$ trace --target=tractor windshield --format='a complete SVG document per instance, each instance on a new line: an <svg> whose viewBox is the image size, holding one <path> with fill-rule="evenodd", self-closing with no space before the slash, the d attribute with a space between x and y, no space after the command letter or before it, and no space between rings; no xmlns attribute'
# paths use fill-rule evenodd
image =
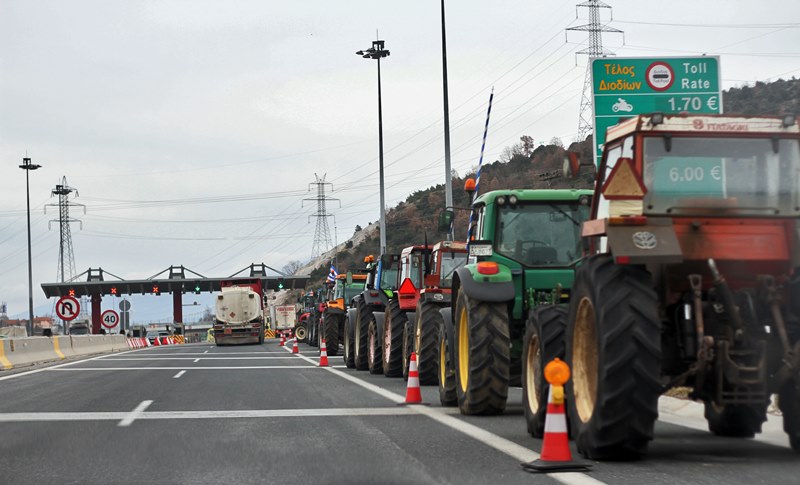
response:
<svg viewBox="0 0 800 485"><path fill-rule="evenodd" d="M549 203L531 203L500 207L495 251L526 266L568 266L581 256L581 224L589 217L589 207L576 202L559 202Z"/></svg>
<svg viewBox="0 0 800 485"><path fill-rule="evenodd" d="M441 268L440 287L444 288L448 288L452 287L452 278L456 270L466 265L468 254L465 252L451 252L443 251L439 256L441 259Z"/></svg>
<svg viewBox="0 0 800 485"><path fill-rule="evenodd" d="M721 208L727 209L726 214L772 216L800 215L800 197L797 190L800 179L800 141L795 139L686 137L646 137L644 143L644 182L648 191L645 200L645 214L701 214L710 209L718 215Z"/></svg>
<svg viewBox="0 0 800 485"><path fill-rule="evenodd" d="M351 284L345 285L344 290L344 297L346 302L349 302L363 291L364 287L364 281L355 281Z"/></svg>

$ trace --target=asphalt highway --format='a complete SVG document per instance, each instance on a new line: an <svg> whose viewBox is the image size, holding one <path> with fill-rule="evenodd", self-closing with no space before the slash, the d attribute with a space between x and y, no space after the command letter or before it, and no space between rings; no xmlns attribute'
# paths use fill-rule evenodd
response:
<svg viewBox="0 0 800 485"><path fill-rule="evenodd" d="M273 339L263 345L217 347L212 344L192 344L122 352L0 376L0 484L250 484L521 484L526 483L605 484L767 484L798 483L800 457L778 438L750 440L715 437L691 420L673 416L658 422L648 458L634 462L594 462L587 473L531 474L521 469L520 463L537 459L542 443L526 434L519 389L512 389L506 414L493 417L463 417L456 408L441 408L436 387L422 387L424 405L404 406L405 381L344 368L341 357L330 357L331 368L318 368L318 349L300 344L301 354L291 354Z"/></svg>

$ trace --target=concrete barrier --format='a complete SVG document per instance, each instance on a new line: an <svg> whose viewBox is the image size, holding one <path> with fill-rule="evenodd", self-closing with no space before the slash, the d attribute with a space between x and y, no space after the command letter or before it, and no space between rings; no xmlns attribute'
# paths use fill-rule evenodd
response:
<svg viewBox="0 0 800 485"><path fill-rule="evenodd" d="M113 351L117 351L128 350L128 346L127 341L125 335L115 334L113 335L104 335L105 339L110 343L111 349Z"/></svg>
<svg viewBox="0 0 800 485"><path fill-rule="evenodd" d="M54 345L50 337L28 337L20 338L10 339L10 351L6 356L7 358L14 367L18 366L63 359L55 351Z"/></svg>
<svg viewBox="0 0 800 485"><path fill-rule="evenodd" d="M13 368L13 365L7 357L10 352L10 339L0 339L0 368L5 369L9 369Z"/></svg>
<svg viewBox="0 0 800 485"><path fill-rule="evenodd" d="M112 342L110 339L106 339L104 335L82 335L78 336L70 336L72 349L75 355L85 355L103 353L107 353L112 351Z"/></svg>
<svg viewBox="0 0 800 485"><path fill-rule="evenodd" d="M76 355L72 348L71 341L69 336L55 336L51 338L55 353L61 358L70 357Z"/></svg>

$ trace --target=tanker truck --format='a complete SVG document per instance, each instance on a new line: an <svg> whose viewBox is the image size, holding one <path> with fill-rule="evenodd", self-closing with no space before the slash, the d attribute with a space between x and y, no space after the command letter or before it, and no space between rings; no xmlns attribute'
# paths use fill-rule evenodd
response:
<svg viewBox="0 0 800 485"><path fill-rule="evenodd" d="M254 343L259 344L263 343L264 337L264 317L262 291L260 279L250 281L222 282L221 292L217 295L215 307L215 321L213 329L214 338L217 346L232 344Z"/></svg>

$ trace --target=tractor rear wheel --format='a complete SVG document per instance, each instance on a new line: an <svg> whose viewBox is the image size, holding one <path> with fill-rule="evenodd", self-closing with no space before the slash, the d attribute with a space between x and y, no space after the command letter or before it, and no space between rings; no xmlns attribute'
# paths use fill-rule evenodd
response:
<svg viewBox="0 0 800 485"><path fill-rule="evenodd" d="M417 353L417 359L419 374L420 385L437 385L438 381L439 361L438 363L439 351L438 346L439 340L438 335L441 323L441 316L439 310L440 306L427 302L421 302L417 307L415 323L415 330L414 335L415 343L414 347Z"/></svg>
<svg viewBox="0 0 800 485"><path fill-rule="evenodd" d="M383 370L383 374L388 377L399 377L403 375L402 363L403 341L403 329L407 319L405 313L400 309L399 304L396 300L392 299L389 302L385 313L386 317L384 328L382 356Z"/></svg>
<svg viewBox="0 0 800 485"><path fill-rule="evenodd" d="M323 319L324 325L324 332L323 336L326 343L327 356L334 357L338 355L339 347L339 327L342 317L337 314L329 314Z"/></svg>
<svg viewBox="0 0 800 485"><path fill-rule="evenodd" d="M783 427L789 438L790 445L795 452L800 452L800 375L796 375L793 379L786 383L781 390L778 396L778 406L783 415Z"/></svg>
<svg viewBox="0 0 800 485"><path fill-rule="evenodd" d="M456 309L455 341L456 387L459 407L462 414L468 415L479 414L498 414L504 411L507 400L510 376L510 340L508 312L506 303L485 302L469 298L461 287L458 293Z"/></svg>
<svg viewBox="0 0 800 485"><path fill-rule="evenodd" d="M711 401L705 401L705 415L710 431L716 435L729 437L750 438L754 437L756 433L761 432L762 423L766 420L767 403L759 404L732 404L718 405Z"/></svg>
<svg viewBox="0 0 800 485"><path fill-rule="evenodd" d="M367 347L367 336L368 325L372 315L372 310L366 304L363 299L359 299L357 307L357 313L354 331L355 369L360 370L368 370Z"/></svg>
<svg viewBox="0 0 800 485"><path fill-rule="evenodd" d="M458 405L458 398L456 388L456 379L454 365L454 333L452 321L451 319L440 318L439 342L438 347L439 355L438 359L439 363L439 390L440 402L442 406L450 407Z"/></svg>
<svg viewBox="0 0 800 485"><path fill-rule="evenodd" d="M544 367L551 361L556 358L563 360L565 356L565 348L564 335L566 328L567 308L559 305L549 305L536 308L530 315L523 341L522 374L523 400L524 414L528 431L535 438L543 438L549 386L544 377Z"/></svg>
<svg viewBox="0 0 800 485"><path fill-rule="evenodd" d="M658 298L652 287L650 274L641 267L616 265L610 255L590 256L577 271L572 291L566 336L566 356L572 370L572 378L567 384L567 398L571 428L579 451L585 457L598 460L638 458L646 453L658 413L658 398L661 392L660 376L661 358L661 324L658 311Z"/></svg>
<svg viewBox="0 0 800 485"><path fill-rule="evenodd" d="M371 374L383 374L383 368L381 354L382 347L381 342L381 338L379 326L374 314L373 315L368 324L368 367Z"/></svg>
<svg viewBox="0 0 800 485"><path fill-rule="evenodd" d="M355 368L355 357L354 352L355 348L354 341L354 323L352 318L349 315L345 317L344 332L344 346L343 359L347 368Z"/></svg>

